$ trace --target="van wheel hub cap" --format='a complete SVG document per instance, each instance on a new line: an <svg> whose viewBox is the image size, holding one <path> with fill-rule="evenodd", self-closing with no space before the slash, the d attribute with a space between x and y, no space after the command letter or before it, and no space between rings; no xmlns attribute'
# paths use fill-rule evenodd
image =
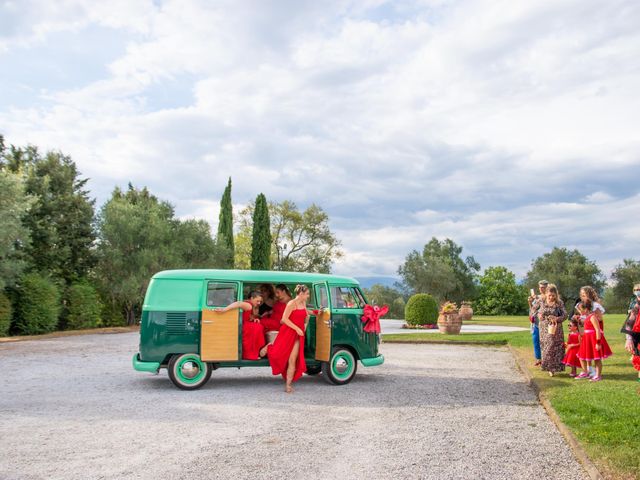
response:
<svg viewBox="0 0 640 480"><path fill-rule="evenodd" d="M349 366L347 361L343 358L339 358L335 361L334 366L334 368L336 372L340 374L344 374L347 371Z"/></svg>
<svg viewBox="0 0 640 480"><path fill-rule="evenodd" d="M199 374L200 370L197 364L189 361L184 363L181 367L181 372L182 376L188 379L193 379Z"/></svg>

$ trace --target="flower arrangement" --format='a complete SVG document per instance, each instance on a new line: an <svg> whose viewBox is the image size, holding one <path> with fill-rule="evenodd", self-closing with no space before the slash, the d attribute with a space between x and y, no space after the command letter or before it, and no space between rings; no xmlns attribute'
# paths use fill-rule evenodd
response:
<svg viewBox="0 0 640 480"><path fill-rule="evenodd" d="M440 313L446 314L451 313L455 313L459 310L456 304L452 302L448 301L443 304L441 308Z"/></svg>

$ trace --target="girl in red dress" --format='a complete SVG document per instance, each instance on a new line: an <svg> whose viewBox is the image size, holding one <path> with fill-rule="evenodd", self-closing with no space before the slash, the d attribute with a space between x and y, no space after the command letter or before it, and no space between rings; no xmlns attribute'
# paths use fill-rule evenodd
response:
<svg viewBox="0 0 640 480"><path fill-rule="evenodd" d="M601 380L602 370L602 360L612 355L612 352L605 338L601 325L601 313L597 310L593 312L593 304L589 299L579 304L580 311L587 316L584 322L584 332L578 354L583 372L575 378L580 379L588 378L587 362L591 360L595 363L596 375L590 380L596 382Z"/></svg>
<svg viewBox="0 0 640 480"><path fill-rule="evenodd" d="M309 315L306 305L310 295L308 287L304 285L297 285L295 291L296 297L288 302L282 317L282 325L273 344L267 345L260 353L266 352L274 375L281 374L285 380L285 392L289 393L293 392L292 383L300 378L306 370L306 365L304 356L305 332L308 323Z"/></svg>
<svg viewBox="0 0 640 480"><path fill-rule="evenodd" d="M569 324L569 332L567 342L565 346L566 350L566 354L563 359L563 363L568 366L571 366L571 370L570 377L575 377L577 367L581 367L581 363L577 356L578 354L580 343L579 324L578 320L571 320Z"/></svg>
<svg viewBox="0 0 640 480"><path fill-rule="evenodd" d="M275 297L277 301L273 304L272 309L267 315L263 317L260 321L264 328L265 332L274 331L278 332L281 326L281 321L288 302L292 299L291 294L287 286L283 284L278 284L275 288Z"/></svg>
<svg viewBox="0 0 640 480"><path fill-rule="evenodd" d="M242 359L251 360L257 360L261 357L260 350L265 344L264 329L259 320L254 314L254 308L259 307L262 302L262 297L260 293L256 291L252 291L249 296L249 299L242 301L234 302L225 307L216 308L215 311L224 312L237 308L242 309Z"/></svg>

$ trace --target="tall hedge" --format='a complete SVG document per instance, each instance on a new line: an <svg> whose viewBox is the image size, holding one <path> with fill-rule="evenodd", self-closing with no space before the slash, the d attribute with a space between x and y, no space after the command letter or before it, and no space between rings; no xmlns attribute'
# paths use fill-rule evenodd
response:
<svg viewBox="0 0 640 480"><path fill-rule="evenodd" d="M10 327L11 321L12 312L11 303L8 297L2 292L0 292L0 337L8 335Z"/></svg>
<svg viewBox="0 0 640 480"><path fill-rule="evenodd" d="M430 294L418 293L409 298L405 308L405 321L410 325L420 325L427 324L432 325L437 323L438 313L438 308L436 300Z"/></svg>
<svg viewBox="0 0 640 480"><path fill-rule="evenodd" d="M47 333L56 330L61 309L61 300L60 289L52 280L37 273L31 273L23 276L18 285L15 308L15 326L17 333L27 335Z"/></svg>
<svg viewBox="0 0 640 480"><path fill-rule="evenodd" d="M68 312L67 319L67 328L74 329L94 328L100 325L102 306L96 291L91 285L85 282L78 282L71 285L67 291Z"/></svg>

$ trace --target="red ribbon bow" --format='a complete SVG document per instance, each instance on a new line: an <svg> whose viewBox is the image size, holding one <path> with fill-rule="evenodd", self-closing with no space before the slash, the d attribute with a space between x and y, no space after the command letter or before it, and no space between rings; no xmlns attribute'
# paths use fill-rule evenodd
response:
<svg viewBox="0 0 640 480"><path fill-rule="evenodd" d="M389 308L387 305L381 306L383 307L378 306L364 305L362 320L365 324L363 330L368 333L380 333L380 317L385 315L388 312Z"/></svg>

